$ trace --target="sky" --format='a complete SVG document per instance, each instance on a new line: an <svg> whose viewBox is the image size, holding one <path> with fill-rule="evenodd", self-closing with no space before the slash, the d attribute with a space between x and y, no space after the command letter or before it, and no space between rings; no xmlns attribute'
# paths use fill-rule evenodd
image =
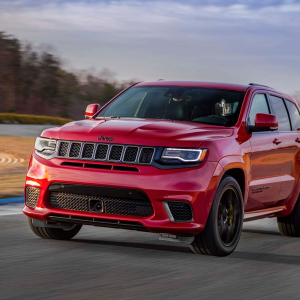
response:
<svg viewBox="0 0 300 300"><path fill-rule="evenodd" d="M265 84L291 94L300 90L300 0L150 0L46 0L0 0L0 30L13 35L25 42L31 42L35 45L50 44L62 59L66 68L71 70L92 69L100 71L106 67L115 73L118 80L136 80L151 81L160 79L173 80L190 80L228 82L247 84L251 82Z"/></svg>

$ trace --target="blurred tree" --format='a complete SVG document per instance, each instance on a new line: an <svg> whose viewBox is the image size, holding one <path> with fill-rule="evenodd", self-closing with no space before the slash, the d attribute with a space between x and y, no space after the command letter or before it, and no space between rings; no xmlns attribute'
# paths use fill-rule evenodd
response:
<svg viewBox="0 0 300 300"><path fill-rule="evenodd" d="M44 46L38 49L34 47L29 43L23 44L15 38L0 31L0 112L12 112L66 117L76 119L83 119L85 107L91 103L98 103L103 105L132 82L126 82L120 83L114 79L115 74L107 68L97 74L94 70L84 71L77 73L67 71L63 69L61 61L54 53L52 47Z"/></svg>
<svg viewBox="0 0 300 300"><path fill-rule="evenodd" d="M16 107L16 103L18 95L19 89L19 75L21 59L20 46L20 42L16 39L0 31L0 110L4 110L10 112L14 112Z"/></svg>

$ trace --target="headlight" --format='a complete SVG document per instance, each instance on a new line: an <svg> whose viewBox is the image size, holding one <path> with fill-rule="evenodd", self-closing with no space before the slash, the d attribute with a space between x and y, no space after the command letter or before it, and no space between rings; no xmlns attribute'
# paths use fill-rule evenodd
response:
<svg viewBox="0 0 300 300"><path fill-rule="evenodd" d="M207 150L205 149L189 149L169 148L165 148L162 154L161 158L166 159L174 160L175 159L179 160L183 162L200 162L204 160Z"/></svg>
<svg viewBox="0 0 300 300"><path fill-rule="evenodd" d="M38 137L36 140L35 145L36 154L42 157L46 158L50 158L56 151L56 147L57 141L55 140L43 138Z"/></svg>

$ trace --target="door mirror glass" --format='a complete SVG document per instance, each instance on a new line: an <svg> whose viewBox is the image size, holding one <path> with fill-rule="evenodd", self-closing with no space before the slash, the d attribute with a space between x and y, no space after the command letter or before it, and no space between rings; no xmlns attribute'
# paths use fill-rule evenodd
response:
<svg viewBox="0 0 300 300"><path fill-rule="evenodd" d="M96 112L100 110L101 106L98 104L91 104L87 106L85 113L85 119L91 118Z"/></svg>
<svg viewBox="0 0 300 300"><path fill-rule="evenodd" d="M250 132L269 131L273 131L278 129L278 123L277 119L275 115L269 114L257 113L255 116L255 125L253 126L249 126Z"/></svg>

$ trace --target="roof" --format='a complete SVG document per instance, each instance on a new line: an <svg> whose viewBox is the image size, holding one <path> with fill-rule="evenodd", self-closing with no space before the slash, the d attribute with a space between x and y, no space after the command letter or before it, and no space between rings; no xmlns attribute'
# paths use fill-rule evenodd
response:
<svg viewBox="0 0 300 300"><path fill-rule="evenodd" d="M244 85L225 83L208 82L188 81L170 81L158 80L160 81L148 82L141 82L136 85L137 86L184 86L197 87L210 88L223 89L241 91L246 91L249 87L249 85Z"/></svg>

